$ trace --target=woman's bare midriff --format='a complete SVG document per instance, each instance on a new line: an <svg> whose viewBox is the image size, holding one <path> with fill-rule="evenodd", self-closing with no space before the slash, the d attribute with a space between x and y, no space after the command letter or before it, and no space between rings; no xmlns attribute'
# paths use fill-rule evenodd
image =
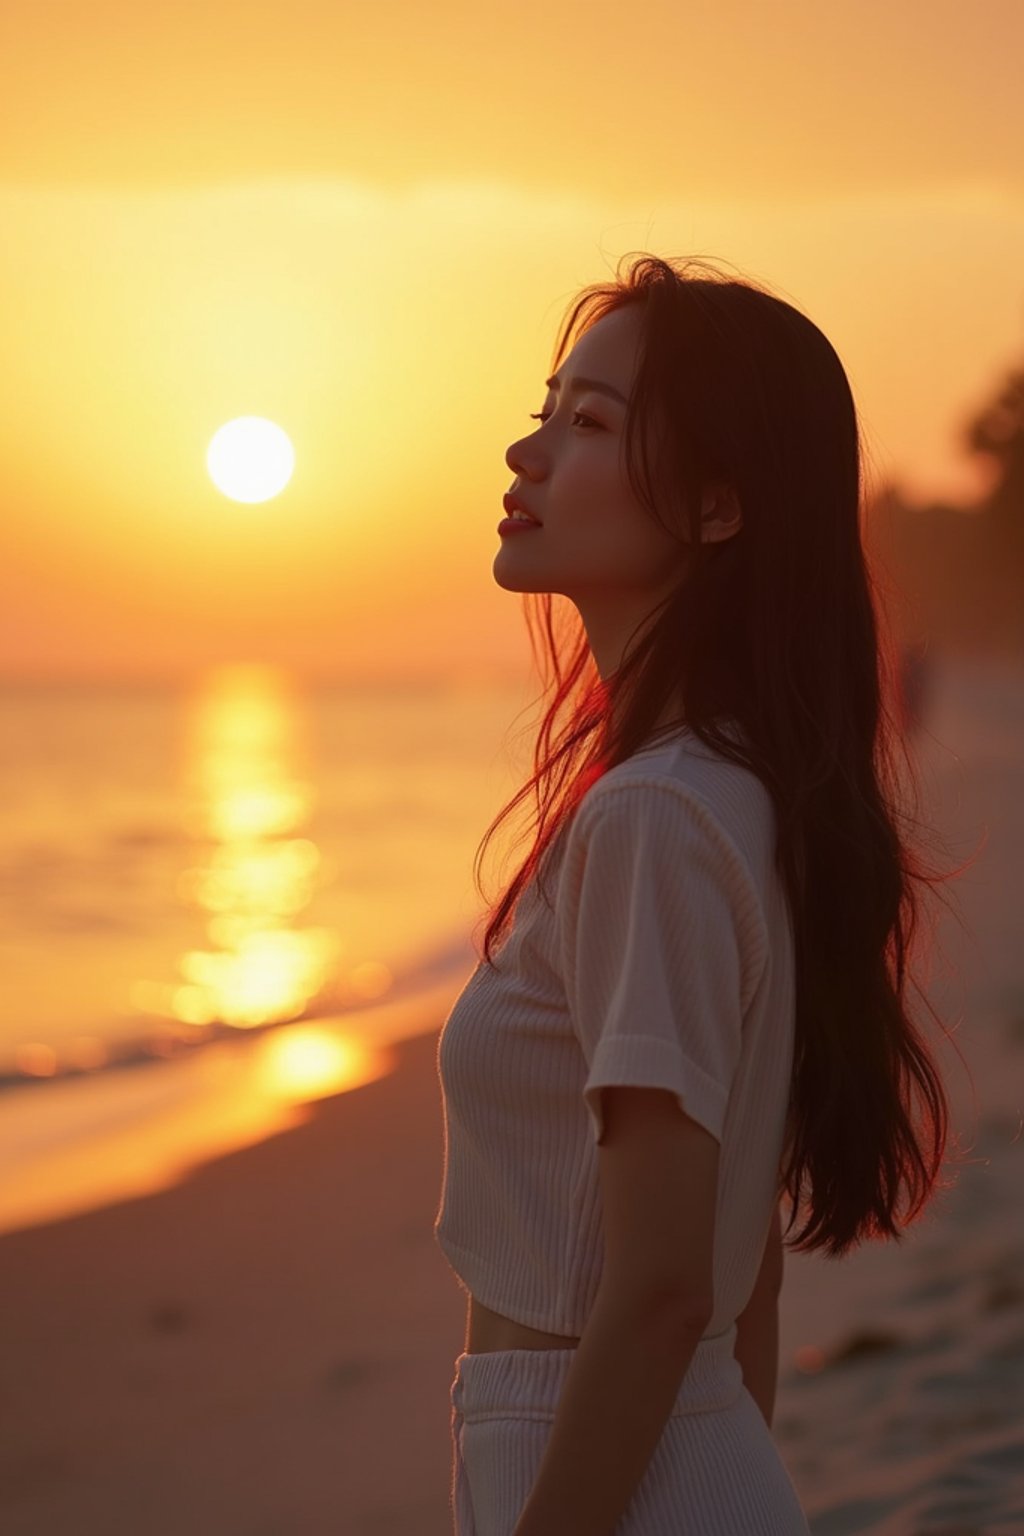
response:
<svg viewBox="0 0 1024 1536"><path fill-rule="evenodd" d="M487 1308L471 1295L468 1303L465 1352L473 1354L515 1349L562 1349L574 1347L580 1343L579 1338L558 1335L537 1330Z"/></svg>

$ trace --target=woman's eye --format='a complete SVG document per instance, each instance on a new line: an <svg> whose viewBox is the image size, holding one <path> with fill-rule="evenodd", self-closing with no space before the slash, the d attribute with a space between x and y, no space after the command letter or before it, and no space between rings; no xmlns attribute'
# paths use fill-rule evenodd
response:
<svg viewBox="0 0 1024 1536"><path fill-rule="evenodd" d="M574 425L578 417L581 424L585 423L594 428L598 428L599 424L581 412L577 411L573 413L572 422ZM543 423L548 419L551 413L530 413L530 419L534 419Z"/></svg>

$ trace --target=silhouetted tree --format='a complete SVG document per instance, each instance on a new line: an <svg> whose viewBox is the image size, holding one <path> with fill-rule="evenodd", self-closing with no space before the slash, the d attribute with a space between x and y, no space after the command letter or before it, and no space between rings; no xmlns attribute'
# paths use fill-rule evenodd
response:
<svg viewBox="0 0 1024 1536"><path fill-rule="evenodd" d="M869 509L868 535L890 576L894 628L908 647L930 640L948 649L1024 653L1024 367L1012 370L987 404L966 420L960 435L967 452L987 456L997 466L991 489L976 503L958 506L941 502L913 506L896 485L885 484Z"/></svg>
<svg viewBox="0 0 1024 1536"><path fill-rule="evenodd" d="M999 477L984 506L985 514L1001 521L1006 519L1018 528L1024 519L1024 367L1011 372L997 397L968 422L963 432L963 440L969 451L990 456L999 465Z"/></svg>

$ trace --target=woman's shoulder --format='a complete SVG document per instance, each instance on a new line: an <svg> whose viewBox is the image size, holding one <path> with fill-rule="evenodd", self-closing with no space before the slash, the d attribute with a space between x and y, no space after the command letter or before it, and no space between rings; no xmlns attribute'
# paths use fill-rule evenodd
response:
<svg viewBox="0 0 1024 1536"><path fill-rule="evenodd" d="M773 846L775 826L773 801L765 785L754 771L714 750L688 730L641 750L610 768L586 790L577 809L582 834L603 816L642 819L648 812L659 818L666 801L678 806L681 821L699 823L757 865ZM743 740L737 728L734 739Z"/></svg>
<svg viewBox="0 0 1024 1536"><path fill-rule="evenodd" d="M607 769L589 788L581 800L581 806L595 802L616 789L634 788L642 799L645 788L660 788L705 801L711 809L724 808L730 801L761 800L768 795L763 782L753 770L712 747L687 728L666 739L642 748L621 762ZM732 721L725 726L725 733L740 746L746 746L746 738L740 727Z"/></svg>

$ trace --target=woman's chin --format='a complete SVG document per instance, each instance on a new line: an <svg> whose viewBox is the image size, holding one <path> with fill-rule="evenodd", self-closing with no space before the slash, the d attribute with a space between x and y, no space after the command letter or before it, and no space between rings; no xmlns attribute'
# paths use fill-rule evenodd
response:
<svg viewBox="0 0 1024 1536"><path fill-rule="evenodd" d="M549 590L548 586L540 581L525 568L525 563L518 565L514 558L506 562L502 557L502 550L495 555L492 571L496 584L509 591L518 592L544 592Z"/></svg>

